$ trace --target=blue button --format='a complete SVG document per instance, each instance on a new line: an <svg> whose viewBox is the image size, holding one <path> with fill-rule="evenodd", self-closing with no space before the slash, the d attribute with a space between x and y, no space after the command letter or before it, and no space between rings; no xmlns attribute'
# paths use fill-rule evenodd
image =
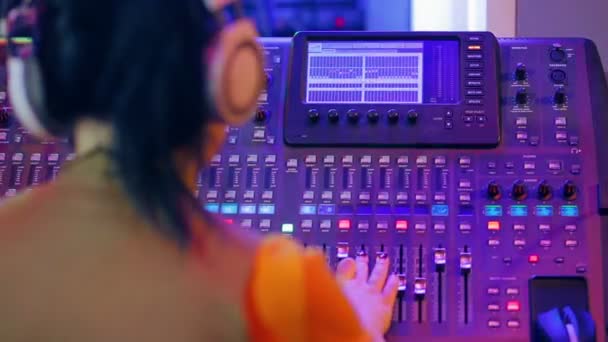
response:
<svg viewBox="0 0 608 342"><path fill-rule="evenodd" d="M210 204L205 204L205 210L206 210L211 213L219 213L219 204L209 203Z"/></svg>
<svg viewBox="0 0 608 342"><path fill-rule="evenodd" d="M461 205L459 208L459 216L473 216L474 214L474 210L473 206L467 205Z"/></svg>
<svg viewBox="0 0 608 342"><path fill-rule="evenodd" d="M350 215L354 214L354 208L351 206L346 205L342 205L338 207L338 214L341 215Z"/></svg>
<svg viewBox="0 0 608 342"><path fill-rule="evenodd" d="M541 217L548 217L553 216L554 212L554 210L552 206L546 205L540 205L536 207L536 216Z"/></svg>
<svg viewBox="0 0 608 342"><path fill-rule="evenodd" d="M371 206L363 205L357 207L357 215L372 215L372 208Z"/></svg>
<svg viewBox="0 0 608 342"><path fill-rule="evenodd" d="M223 204L221 208L221 212L222 214L233 215L238 213L238 205L236 204Z"/></svg>
<svg viewBox="0 0 608 342"><path fill-rule="evenodd" d="M429 215L429 207L425 205L419 205L415 206L415 215Z"/></svg>
<svg viewBox="0 0 608 342"><path fill-rule="evenodd" d="M318 212L319 215L334 215L336 214L336 210L335 205L330 205L324 204L326 205L319 205Z"/></svg>
<svg viewBox="0 0 608 342"><path fill-rule="evenodd" d="M256 214L256 205L246 204L248 205L243 204L245 205L241 205L240 210L240 214L244 214L249 215Z"/></svg>
<svg viewBox="0 0 608 342"><path fill-rule="evenodd" d="M262 215L274 215L275 213L275 205L271 205L265 204L259 206L259 214Z"/></svg>
<svg viewBox="0 0 608 342"><path fill-rule="evenodd" d="M499 217L503 215L503 213L502 206L496 205L488 205L486 206L485 207L484 214L489 217Z"/></svg>
<svg viewBox="0 0 608 342"><path fill-rule="evenodd" d="M560 210L561 214L561 216L566 217L578 217L579 215L579 210L578 206L572 205L564 205L566 206L562 206Z"/></svg>
<svg viewBox="0 0 608 342"><path fill-rule="evenodd" d="M395 208L395 214L400 215L408 215L412 212L411 211L410 207L404 206L398 206L396 207Z"/></svg>
<svg viewBox="0 0 608 342"><path fill-rule="evenodd" d="M447 205L433 205L431 209L432 216L449 216L449 206Z"/></svg>
<svg viewBox="0 0 608 342"><path fill-rule="evenodd" d="M391 207L386 205L378 205L376 208L376 214L379 215L389 215L393 212L391 212Z"/></svg>
<svg viewBox="0 0 608 342"><path fill-rule="evenodd" d="M528 207L524 205L514 205L510 207L509 211L511 216L516 217L523 217L528 216Z"/></svg>
<svg viewBox="0 0 608 342"><path fill-rule="evenodd" d="M316 215L317 212L316 207L315 205L301 205L300 208L300 215Z"/></svg>

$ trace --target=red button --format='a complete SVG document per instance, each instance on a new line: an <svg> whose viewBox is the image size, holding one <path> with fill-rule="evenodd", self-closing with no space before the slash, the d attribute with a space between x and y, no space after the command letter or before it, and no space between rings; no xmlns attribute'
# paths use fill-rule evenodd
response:
<svg viewBox="0 0 608 342"><path fill-rule="evenodd" d="M496 221L492 221L488 222L488 230L493 231L499 231L500 229L500 222Z"/></svg>
<svg viewBox="0 0 608 342"><path fill-rule="evenodd" d="M534 264L539 262L539 256L537 255L530 255L528 260L529 260L530 263Z"/></svg>
<svg viewBox="0 0 608 342"><path fill-rule="evenodd" d="M408 222L404 220L400 220L396 221L396 229L399 230L407 230L408 228Z"/></svg>
<svg viewBox="0 0 608 342"><path fill-rule="evenodd" d="M351 227L351 221L349 220L339 220L338 225L339 229L350 229Z"/></svg>
<svg viewBox="0 0 608 342"><path fill-rule="evenodd" d="M230 219L225 219L224 221L227 225L231 225L234 224L234 220Z"/></svg>
<svg viewBox="0 0 608 342"><path fill-rule="evenodd" d="M520 311L520 305L519 301L509 301L507 304L507 311L512 312L516 311Z"/></svg>

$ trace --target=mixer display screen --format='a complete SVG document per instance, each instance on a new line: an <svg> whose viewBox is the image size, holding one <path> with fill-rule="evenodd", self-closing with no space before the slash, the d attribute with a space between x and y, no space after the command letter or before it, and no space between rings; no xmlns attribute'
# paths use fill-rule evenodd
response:
<svg viewBox="0 0 608 342"><path fill-rule="evenodd" d="M459 99L459 42L454 41L317 41L308 43L305 103L341 103L388 104L457 103Z"/></svg>

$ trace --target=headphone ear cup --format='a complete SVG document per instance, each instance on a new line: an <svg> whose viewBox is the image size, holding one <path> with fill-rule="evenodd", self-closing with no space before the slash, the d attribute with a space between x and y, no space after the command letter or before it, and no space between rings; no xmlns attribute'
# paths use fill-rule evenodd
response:
<svg viewBox="0 0 608 342"><path fill-rule="evenodd" d="M10 100L17 118L23 126L31 133L42 138L46 138L51 136L50 132L45 126L42 119L46 112L44 104L45 93L44 92L40 67L35 58L19 59L20 58L8 57L8 89Z"/></svg>
<svg viewBox="0 0 608 342"><path fill-rule="evenodd" d="M262 49L257 41L258 33L253 23L248 20L240 20L223 29L218 38L216 48L212 57L209 73L210 77L211 97L221 119L231 126L240 126L252 120L259 97L265 86L264 61L264 55Z"/></svg>

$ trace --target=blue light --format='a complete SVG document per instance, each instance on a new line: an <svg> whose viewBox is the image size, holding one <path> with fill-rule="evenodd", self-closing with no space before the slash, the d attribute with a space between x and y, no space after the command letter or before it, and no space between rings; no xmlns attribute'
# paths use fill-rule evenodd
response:
<svg viewBox="0 0 608 342"><path fill-rule="evenodd" d="M578 206L572 205L564 205L566 206L562 206L560 210L561 214L561 216L566 217L578 217L579 215L579 210Z"/></svg>
<svg viewBox="0 0 608 342"><path fill-rule="evenodd" d="M238 213L238 205L236 204L232 204L223 204L221 208L221 212L222 214L233 215Z"/></svg>
<svg viewBox="0 0 608 342"><path fill-rule="evenodd" d="M259 214L262 215L274 215L275 213L275 205L260 205L259 208Z"/></svg>
<svg viewBox="0 0 608 342"><path fill-rule="evenodd" d="M431 210L432 216L449 216L449 206L447 205L433 205Z"/></svg>
<svg viewBox="0 0 608 342"><path fill-rule="evenodd" d="M300 215L316 215L316 206L314 205L301 205L300 208Z"/></svg>
<svg viewBox="0 0 608 342"><path fill-rule="evenodd" d="M350 215L354 214L354 209L352 206L348 205L342 205L338 207L338 214L341 215Z"/></svg>
<svg viewBox="0 0 608 342"><path fill-rule="evenodd" d="M425 205L418 205L414 207L415 213L415 215L429 215L429 207Z"/></svg>
<svg viewBox="0 0 608 342"><path fill-rule="evenodd" d="M485 207L484 214L489 217L499 217L503 215L503 213L502 206L496 205L488 205L486 206Z"/></svg>
<svg viewBox="0 0 608 342"><path fill-rule="evenodd" d="M544 205L540 205L536 207L536 216L541 217L548 217L553 216L554 212L554 210L552 206Z"/></svg>
<svg viewBox="0 0 608 342"><path fill-rule="evenodd" d="M245 205L241 205L240 210L240 214L242 214L251 215L256 213L256 205L246 204L248 205L243 204Z"/></svg>
<svg viewBox="0 0 608 342"><path fill-rule="evenodd" d="M384 205L378 205L376 208L376 214L379 215L391 215L392 211L390 206Z"/></svg>
<svg viewBox="0 0 608 342"><path fill-rule="evenodd" d="M205 204L205 210L211 213L219 213L219 208L220 208L219 204L209 203L210 204Z"/></svg>
<svg viewBox="0 0 608 342"><path fill-rule="evenodd" d="M372 215L372 207L367 205L362 205L357 207L357 215Z"/></svg>
<svg viewBox="0 0 608 342"><path fill-rule="evenodd" d="M473 216L474 214L474 210L472 206L468 205L461 205L459 208L459 216Z"/></svg>
<svg viewBox="0 0 608 342"><path fill-rule="evenodd" d="M510 207L510 215L514 217L523 217L528 216L528 207L524 205L514 205Z"/></svg>
<svg viewBox="0 0 608 342"><path fill-rule="evenodd" d="M395 214L400 215L409 215L411 211L410 208L411 207L403 206L398 206L396 207L395 208Z"/></svg>
<svg viewBox="0 0 608 342"><path fill-rule="evenodd" d="M330 215L335 215L336 211L335 205L330 205L324 204L326 205L319 205L318 212L319 215L325 215L323 216Z"/></svg>

